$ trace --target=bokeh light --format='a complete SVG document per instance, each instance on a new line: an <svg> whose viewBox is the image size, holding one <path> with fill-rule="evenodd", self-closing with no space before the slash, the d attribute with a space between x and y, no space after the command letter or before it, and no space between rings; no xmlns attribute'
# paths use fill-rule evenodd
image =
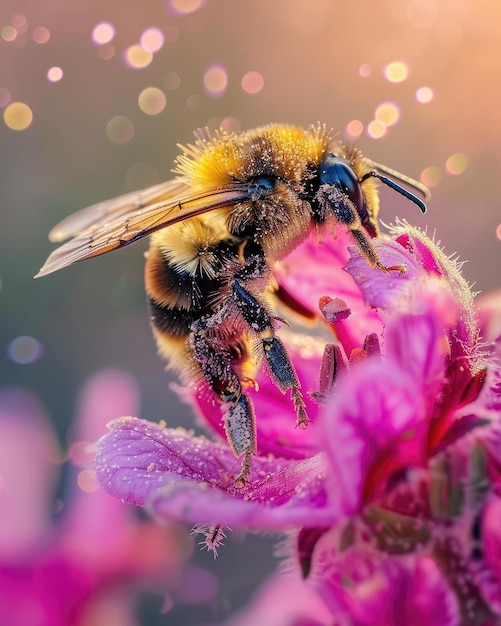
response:
<svg viewBox="0 0 501 626"><path fill-rule="evenodd" d="M385 126L392 126L398 122L400 118L400 107L396 103L392 102L384 102L377 107L375 113L375 120L379 122Z"/></svg>
<svg viewBox="0 0 501 626"><path fill-rule="evenodd" d="M363 64L359 69L359 74L360 76L365 78L371 75L372 71L372 66L369 64Z"/></svg>
<svg viewBox="0 0 501 626"><path fill-rule="evenodd" d="M101 22L95 26L92 32L92 40L95 44L99 45L103 45L108 43L112 41L115 35L115 28L111 23L107 22Z"/></svg>
<svg viewBox="0 0 501 626"><path fill-rule="evenodd" d="M50 39L51 35L49 29L43 26L38 26L33 30L32 37L34 42L38 44L43 44L47 43Z"/></svg>
<svg viewBox="0 0 501 626"><path fill-rule="evenodd" d="M134 69L141 69L147 67L151 62L153 58L153 54L143 48L139 45L135 44L126 49L124 53L124 59L126 64L130 67Z"/></svg>
<svg viewBox="0 0 501 626"><path fill-rule="evenodd" d="M439 183L442 178L442 172L440 168L436 166L430 166L421 171L420 179L422 183L429 187L435 187Z"/></svg>
<svg viewBox="0 0 501 626"><path fill-rule="evenodd" d="M501 240L501 223L497 226L496 230L496 234L497 238Z"/></svg>
<svg viewBox="0 0 501 626"><path fill-rule="evenodd" d="M205 0L170 0L169 5L172 12L182 15L192 13L198 10L205 4Z"/></svg>
<svg viewBox="0 0 501 626"><path fill-rule="evenodd" d="M11 42L15 40L18 34L17 30L14 26L10 25L6 25L1 29L0 33L3 40L7 42Z"/></svg>
<svg viewBox="0 0 501 626"><path fill-rule="evenodd" d="M38 340L30 336L19 336L10 342L7 347L7 355L15 363L24 365L34 363L42 358L44 353L44 347Z"/></svg>
<svg viewBox="0 0 501 626"><path fill-rule="evenodd" d="M0 107L4 107L8 105L11 100L11 94L9 90L6 87L0 86Z"/></svg>
<svg viewBox="0 0 501 626"><path fill-rule="evenodd" d="M366 128L366 132L369 137L373 139L379 139L385 136L387 129L386 125L381 122L377 120L373 120L368 124Z"/></svg>
<svg viewBox="0 0 501 626"><path fill-rule="evenodd" d="M434 98L434 93L432 89L428 87L424 86L416 90L415 96L416 100L420 103L428 103Z"/></svg>
<svg viewBox="0 0 501 626"><path fill-rule="evenodd" d="M28 25L27 20L24 14L19 13L12 16L12 25L16 28L19 33L23 33L27 31Z"/></svg>
<svg viewBox="0 0 501 626"><path fill-rule="evenodd" d="M31 125L33 118L33 114L31 108L26 104L22 102L12 102L4 109L4 121L7 126L13 130L17 130L18 131L27 129Z"/></svg>
<svg viewBox="0 0 501 626"><path fill-rule="evenodd" d="M255 71L250 71L243 76L241 82L242 89L249 94L257 94L263 89L264 85L264 78L259 72Z"/></svg>
<svg viewBox="0 0 501 626"><path fill-rule="evenodd" d="M161 49L164 44L164 40L165 40L163 32L159 28L155 27L151 27L143 31L140 40L140 46L145 50L150 53L154 53Z"/></svg>
<svg viewBox="0 0 501 626"><path fill-rule="evenodd" d="M78 485L81 490L87 493L92 493L100 488L96 475L95 471L91 469L84 469L78 473L77 480Z"/></svg>
<svg viewBox="0 0 501 626"><path fill-rule="evenodd" d="M108 43L98 47L98 54L100 58L104 60L108 60L112 59L115 55L115 48L113 44L112 43Z"/></svg>
<svg viewBox="0 0 501 626"><path fill-rule="evenodd" d="M181 78L178 73L172 71L165 74L162 81L164 85L167 89L172 91L178 89L181 84Z"/></svg>
<svg viewBox="0 0 501 626"><path fill-rule="evenodd" d="M356 119L349 121L345 128L344 135L346 140L351 141L358 139L362 134L364 130L364 124L359 120Z"/></svg>
<svg viewBox="0 0 501 626"><path fill-rule="evenodd" d="M53 66L48 70L47 75L47 79L51 82L57 82L62 79L63 75L63 71L60 67L56 66Z"/></svg>
<svg viewBox="0 0 501 626"><path fill-rule="evenodd" d="M222 96L226 90L228 82L228 77L226 69L222 64L217 63L210 66L205 73L203 79L203 84L206 91L211 97L217 98Z"/></svg>
<svg viewBox="0 0 501 626"><path fill-rule="evenodd" d="M122 115L117 115L110 119L106 127L106 132L108 137L113 143L120 144L128 143L133 138L135 131L134 123L127 117Z"/></svg>
<svg viewBox="0 0 501 626"><path fill-rule="evenodd" d="M163 111L166 105L166 97L162 90L156 87L146 87L140 94L138 98L138 103L141 110L148 115L156 115Z"/></svg>
<svg viewBox="0 0 501 626"><path fill-rule="evenodd" d="M393 83L397 83L402 82L406 80L409 74L409 66L405 63L401 61L394 61L386 65L383 69L383 74L385 78L389 81Z"/></svg>
<svg viewBox="0 0 501 626"><path fill-rule="evenodd" d="M220 122L219 126L225 131L229 133L241 131L241 124L239 119L230 116L225 118Z"/></svg>
<svg viewBox="0 0 501 626"><path fill-rule="evenodd" d="M187 108L191 110L195 110L199 108L201 101L201 97L197 94L192 94L187 97L186 102Z"/></svg>
<svg viewBox="0 0 501 626"><path fill-rule="evenodd" d="M449 174L456 175L463 173L466 169L468 165L468 159L466 155L462 153L455 153L446 160L445 167L446 170Z"/></svg>

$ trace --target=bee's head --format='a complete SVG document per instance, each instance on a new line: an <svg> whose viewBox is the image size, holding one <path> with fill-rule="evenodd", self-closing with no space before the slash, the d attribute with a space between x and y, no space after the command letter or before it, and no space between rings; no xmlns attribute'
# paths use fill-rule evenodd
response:
<svg viewBox="0 0 501 626"><path fill-rule="evenodd" d="M368 229L371 235L377 235L374 212L368 204L363 188L363 182L370 178L376 178L413 202L418 205L424 214L427 209L425 203L414 194L390 178L384 176L383 172L412 187L421 193L425 199L429 198L429 190L420 183L384 166L368 161L370 169L359 179L350 161L333 152L329 152L325 156L318 169L318 178L321 186L326 185L336 192L333 197L340 194L345 204L348 199L359 216L362 224ZM337 206L337 212L342 211L342 206ZM344 221L341 215L337 217Z"/></svg>

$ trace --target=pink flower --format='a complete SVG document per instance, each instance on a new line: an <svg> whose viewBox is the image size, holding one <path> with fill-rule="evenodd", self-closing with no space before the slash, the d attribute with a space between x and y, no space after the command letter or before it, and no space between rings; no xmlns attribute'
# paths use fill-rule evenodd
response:
<svg viewBox="0 0 501 626"><path fill-rule="evenodd" d="M117 420L100 442L97 460L98 479L106 490L125 501L144 506L162 518L215 525L289 531L288 562L291 570L290 593L300 585L317 594L318 603L287 605L281 624L443 624L490 624L501 618L500 570L501 536L494 523L499 505L500 463L501 369L480 342L472 295L457 266L424 234L406 224L398 224L391 236L373 241L386 266L405 266L406 272L372 269L358 250L346 247L343 235L318 247L312 239L292 253L277 269L276 278L292 306L310 318L309 327L279 330L301 378L302 388L312 394L307 404L312 425L304 432L294 428L295 416L288 398L281 395L263 373L258 380L259 391L252 393L258 421L258 455L254 460L250 484L240 489L233 484L240 465L220 436L217 442L133 418ZM193 404L216 434L222 435L218 408L192 397ZM287 582L270 583L280 599ZM261 602L268 602L266 589L253 609L259 614Z"/></svg>
<svg viewBox="0 0 501 626"><path fill-rule="evenodd" d="M83 489L76 489L61 502L53 499L62 457L39 402L24 390L0 390L0 474L2 482L0 493L0 623L11 626L74 626L110 624L135 626L134 605L136 593L145 589L164 595L174 586L183 558L182 545L175 533L147 521L139 521L132 510L97 488L90 469L80 469L78 480ZM78 418L73 431L75 442L70 448L71 461L80 465L93 457L86 450L110 416L133 412L136 408L135 385L125 373L101 372L89 381L82 393ZM55 507L59 509L54 522L52 518Z"/></svg>

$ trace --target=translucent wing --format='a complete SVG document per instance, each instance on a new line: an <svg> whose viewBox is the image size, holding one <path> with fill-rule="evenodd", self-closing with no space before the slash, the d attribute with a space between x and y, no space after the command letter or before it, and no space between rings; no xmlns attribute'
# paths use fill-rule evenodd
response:
<svg viewBox="0 0 501 626"><path fill-rule="evenodd" d="M140 191L127 194L114 199L93 205L70 216L61 222L51 231L49 238L54 241L70 240L52 252L36 277L41 277L80 261L95 257L131 244L155 231L180 221L220 208L233 205L248 198L248 186L238 183L197 193L181 178Z"/></svg>

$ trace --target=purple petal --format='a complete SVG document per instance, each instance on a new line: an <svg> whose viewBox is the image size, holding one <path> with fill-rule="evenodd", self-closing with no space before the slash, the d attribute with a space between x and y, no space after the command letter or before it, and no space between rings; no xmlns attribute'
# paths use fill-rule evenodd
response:
<svg viewBox="0 0 501 626"><path fill-rule="evenodd" d="M282 528L286 526L330 524L335 519L330 508L326 506L326 496L323 483L324 461L320 455L298 462L259 457L254 457L250 484L244 488L235 488L234 479L240 469L240 461L236 459L228 446L192 436L181 429L171 430L136 418L124 418L111 424L111 431L99 441L96 465L98 478L103 488L116 497L136 505L149 504L156 514L167 519L240 526Z"/></svg>
<svg viewBox="0 0 501 626"><path fill-rule="evenodd" d="M112 495L129 503L142 506L152 492L172 481L173 478L204 482L228 489L240 469L240 464L227 445L211 443L204 438L194 438L184 429L166 429L157 424L134 418L121 418L109 424L111 431L98 442L98 452L96 458L96 470L99 482Z"/></svg>
<svg viewBox="0 0 501 626"><path fill-rule="evenodd" d="M387 239L375 239L372 243L385 266L404 266L407 270L403 273L397 270L392 270L385 272L370 266L365 257L358 248L350 248L350 259L346 266L347 272L352 276L362 293L366 305L377 309L388 310L396 299L407 295L415 281L422 271L411 252L394 241Z"/></svg>

